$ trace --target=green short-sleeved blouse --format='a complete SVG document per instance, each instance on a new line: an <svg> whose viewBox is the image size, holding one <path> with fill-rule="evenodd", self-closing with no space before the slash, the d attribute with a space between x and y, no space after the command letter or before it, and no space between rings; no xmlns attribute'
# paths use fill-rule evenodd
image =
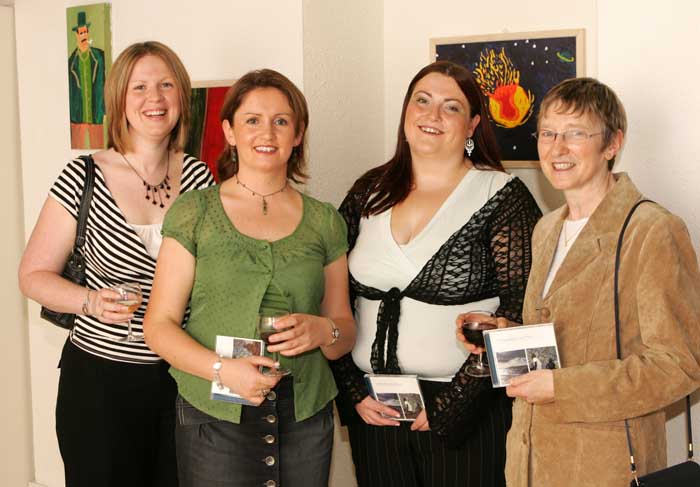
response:
<svg viewBox="0 0 700 487"><path fill-rule="evenodd" d="M235 228L224 211L220 196L220 185L205 190L189 192L178 198L166 215L162 230L164 237L174 238L197 259L190 305L191 311L186 331L205 347L214 350L217 335L257 338L255 321L264 297L274 289L274 294L286 300L289 311L318 315L324 294L324 267L347 252L346 223L333 207L303 194L303 216L295 231L285 238L272 242L255 239L242 234ZM309 418L336 396L337 390L328 364L320 349L291 358L281 357L281 363L293 371L296 420L300 421ZM241 406L210 399L210 381L188 374L173 367L170 372L177 382L179 392L188 402L209 415L236 423L240 421Z"/></svg>

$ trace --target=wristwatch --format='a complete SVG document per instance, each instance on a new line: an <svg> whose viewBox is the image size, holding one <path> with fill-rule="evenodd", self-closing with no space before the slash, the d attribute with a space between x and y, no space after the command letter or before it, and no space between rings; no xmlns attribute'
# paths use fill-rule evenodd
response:
<svg viewBox="0 0 700 487"><path fill-rule="evenodd" d="M213 371L213 381L216 386L219 390L223 390L224 388L223 384L222 384L220 375L220 371L222 367L222 357L218 354L217 361L212 365Z"/></svg>
<svg viewBox="0 0 700 487"><path fill-rule="evenodd" d="M327 319L332 329L331 334L332 332L332 340L330 344L327 346L331 346L333 345L340 339L341 335L340 331L335 324L332 319L328 318Z"/></svg>

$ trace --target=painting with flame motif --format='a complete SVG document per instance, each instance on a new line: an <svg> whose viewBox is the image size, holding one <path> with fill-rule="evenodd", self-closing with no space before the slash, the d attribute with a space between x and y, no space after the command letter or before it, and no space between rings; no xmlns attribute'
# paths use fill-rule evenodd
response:
<svg viewBox="0 0 700 487"><path fill-rule="evenodd" d="M512 168L539 167L536 141L531 135L536 129L536 121L540 102L549 89L565 79L583 76L585 67L584 50L584 29L573 30L458 37L431 39L431 61L448 60L462 65L471 71L484 96L501 150L504 166Z"/></svg>
<svg viewBox="0 0 700 487"><path fill-rule="evenodd" d="M207 163L217 182L218 176L216 169L216 163L226 144L219 116L226 95L234 80L225 80L223 81L204 81L192 83L191 102L191 116L188 140L185 148L185 152Z"/></svg>

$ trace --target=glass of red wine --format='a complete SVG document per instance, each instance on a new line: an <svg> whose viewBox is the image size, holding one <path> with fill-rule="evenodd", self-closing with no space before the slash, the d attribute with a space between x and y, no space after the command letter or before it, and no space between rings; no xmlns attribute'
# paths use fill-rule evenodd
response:
<svg viewBox="0 0 700 487"><path fill-rule="evenodd" d="M498 328L493 319L494 315L491 311L476 310L469 312L467 318L462 324L462 331L467 341L479 347L484 347L484 342L483 331ZM473 377L490 377L490 369L488 364L483 361L483 352L480 352L477 362L468 366L466 370L467 374Z"/></svg>
<svg viewBox="0 0 700 487"><path fill-rule="evenodd" d="M280 332L274 326L277 322L288 315L288 313L273 313L271 314L262 314L258 315L257 324L257 329L260 336L267 346L270 344L269 340L270 336ZM263 368L262 372L264 375L275 376L284 376L290 374L290 370L280 366L277 368ZM275 362L279 363L279 352L271 352L272 358Z"/></svg>

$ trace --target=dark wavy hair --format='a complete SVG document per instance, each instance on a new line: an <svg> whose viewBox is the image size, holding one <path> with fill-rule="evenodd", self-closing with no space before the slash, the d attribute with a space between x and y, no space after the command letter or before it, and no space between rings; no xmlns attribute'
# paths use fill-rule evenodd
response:
<svg viewBox="0 0 700 487"><path fill-rule="evenodd" d="M405 135L404 126L407 108L416 84L428 74L439 73L454 79L469 102L470 108L470 118L480 114L480 122L471 137L476 144L470 159L477 168L504 171L500 157L500 153L488 115L486 101L472 75L466 68L448 61L438 61L422 68L410 82L404 100L398 129L396 150L392 158L384 164L370 170L357 180L350 191L369 195L362 212L363 216L381 213L401 202L408 196L413 182L412 159L409 145Z"/></svg>
<svg viewBox="0 0 700 487"><path fill-rule="evenodd" d="M233 126L235 113L242 103L246 95L258 88L275 88L285 95L292 110L296 136L303 134L300 143L293 150L287 165L287 177L297 184L307 181L308 176L305 172L306 162L305 155L306 135L309 123L308 105L303 94L287 77L276 71L269 69L262 69L249 72L235 82L226 95L220 113L220 122L227 121ZM238 160L234 161L232 157L237 148L227 145L217 160L217 173L221 183L238 173Z"/></svg>

